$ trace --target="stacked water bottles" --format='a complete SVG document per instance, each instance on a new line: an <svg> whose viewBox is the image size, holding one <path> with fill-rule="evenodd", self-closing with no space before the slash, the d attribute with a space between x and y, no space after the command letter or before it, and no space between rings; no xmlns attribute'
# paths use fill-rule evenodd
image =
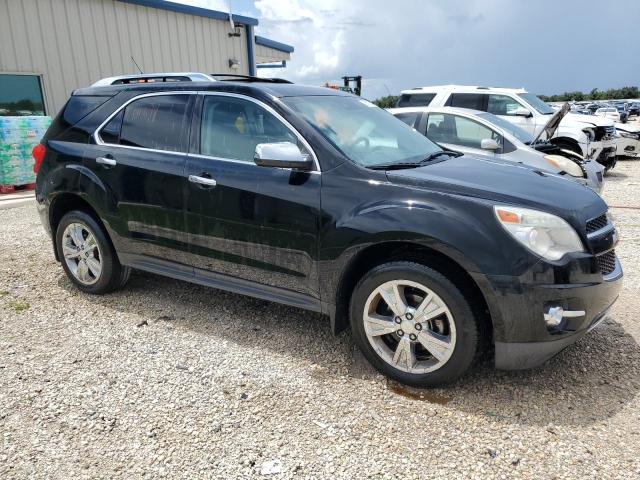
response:
<svg viewBox="0 0 640 480"><path fill-rule="evenodd" d="M33 170L34 161L32 155L32 148L39 143L51 122L51 118L46 116L0 116L0 186L17 186L30 184L35 182L35 174Z"/></svg>

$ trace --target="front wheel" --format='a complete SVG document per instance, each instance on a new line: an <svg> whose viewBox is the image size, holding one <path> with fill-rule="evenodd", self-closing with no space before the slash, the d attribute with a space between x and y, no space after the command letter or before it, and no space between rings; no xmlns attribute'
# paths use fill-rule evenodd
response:
<svg viewBox="0 0 640 480"><path fill-rule="evenodd" d="M438 272L426 266L410 262L393 262L378 266L366 274L357 285L351 299L350 312L352 331L356 342L369 362L382 373L395 380L413 386L435 386L453 381L465 373L473 363L479 344L478 329L470 305L455 284Z"/></svg>
<svg viewBox="0 0 640 480"><path fill-rule="evenodd" d="M103 229L92 216L82 211L71 211L62 218L57 228L56 235L56 246L60 256L62 265L69 279L81 290L88 293L99 294L106 293L122 287L129 278L130 268L120 264L114 250Z"/></svg>

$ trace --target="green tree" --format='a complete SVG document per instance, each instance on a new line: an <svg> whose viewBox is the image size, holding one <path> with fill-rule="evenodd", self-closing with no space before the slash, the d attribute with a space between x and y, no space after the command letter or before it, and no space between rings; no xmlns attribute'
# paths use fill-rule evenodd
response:
<svg viewBox="0 0 640 480"><path fill-rule="evenodd" d="M388 96L383 97L373 100L374 104L381 108L392 108L396 106L397 101L399 97L397 96L392 95L388 95Z"/></svg>

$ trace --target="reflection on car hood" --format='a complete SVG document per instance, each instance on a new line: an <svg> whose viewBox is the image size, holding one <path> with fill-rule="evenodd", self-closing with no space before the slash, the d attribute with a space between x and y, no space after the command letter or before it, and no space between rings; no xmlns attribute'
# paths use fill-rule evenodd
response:
<svg viewBox="0 0 640 480"><path fill-rule="evenodd" d="M600 215L606 208L604 201L590 189L562 176L541 172L533 168L511 162L484 159L468 155L412 169L388 171L387 176L390 182L420 188L425 188L440 192L481 198L494 201L529 206L552 212L565 213L569 211L581 218Z"/></svg>
<svg viewBox="0 0 640 480"><path fill-rule="evenodd" d="M587 124L590 126L599 126L608 127L613 126L614 123L613 120L598 116L594 115L583 115L579 114L567 113L562 122L565 126L569 126L569 124Z"/></svg>

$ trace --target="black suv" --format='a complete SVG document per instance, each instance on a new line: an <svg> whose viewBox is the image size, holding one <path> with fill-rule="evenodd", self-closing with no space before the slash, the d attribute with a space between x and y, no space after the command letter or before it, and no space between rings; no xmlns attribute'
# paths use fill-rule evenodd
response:
<svg viewBox="0 0 640 480"><path fill-rule="evenodd" d="M123 286L133 268L327 314L336 333L350 326L355 340L369 361L384 374L411 385L436 385L462 375L484 352L493 354L497 368L518 369L537 366L596 326L617 297L623 272L613 250L618 240L604 201L590 189L560 177L517 165L466 156L442 149L387 112L356 96L328 89L269 82L178 82L86 88L75 91L36 149L37 199L43 224L52 235L54 252L71 281L85 293L103 294Z"/></svg>

